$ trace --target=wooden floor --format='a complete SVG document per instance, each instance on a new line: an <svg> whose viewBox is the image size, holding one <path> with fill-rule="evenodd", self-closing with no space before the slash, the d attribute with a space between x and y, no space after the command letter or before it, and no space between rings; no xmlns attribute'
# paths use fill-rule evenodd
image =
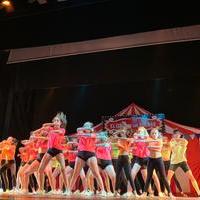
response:
<svg viewBox="0 0 200 200"><path fill-rule="evenodd" d="M69 196L57 195L47 195L49 194L42 195L38 195L30 194L26 195L18 194L13 195L7 194L1 194L0 196L0 200L6 199L9 200L36 200L53 199L64 199L79 200L89 199L93 200L108 199L112 200L119 199L145 199L166 200L171 199L166 197L164 198L155 197L149 198L150 197L144 198L133 198L135 197L124 198L123 196L117 197L107 197L91 196L87 196L73 195ZM177 197L174 199L179 200L200 200L200 198L194 197Z"/></svg>

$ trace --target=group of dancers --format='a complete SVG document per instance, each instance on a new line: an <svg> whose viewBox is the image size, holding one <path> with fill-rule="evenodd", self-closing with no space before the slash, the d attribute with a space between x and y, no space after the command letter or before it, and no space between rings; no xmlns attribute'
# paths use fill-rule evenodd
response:
<svg viewBox="0 0 200 200"><path fill-rule="evenodd" d="M127 130L123 128L117 131L110 137L106 131L95 132L93 128L93 123L87 122L81 127L77 129L77 133L71 136L65 133L67 122L65 114L59 111L53 119L51 123L45 123L38 129L31 132L29 139L21 141L21 146L18 150L21 163L16 174L16 169L15 154L18 141L14 137L9 137L0 143L0 193L9 192L9 193L26 194L30 193L39 194L57 194L70 195L74 193L81 195L118 196L122 195L126 197L143 197L156 195L160 197L168 196L174 199L170 186L171 179L173 177L181 195L185 196L175 174L176 169L180 167L191 182L198 196L200 196L200 192L198 184L193 175L187 163L186 152L188 142L183 137L179 130L174 130L172 139L161 135L158 128L154 128L149 132L143 127L139 127L132 137L128 137ZM8 182L8 172L10 169L9 180Z"/></svg>

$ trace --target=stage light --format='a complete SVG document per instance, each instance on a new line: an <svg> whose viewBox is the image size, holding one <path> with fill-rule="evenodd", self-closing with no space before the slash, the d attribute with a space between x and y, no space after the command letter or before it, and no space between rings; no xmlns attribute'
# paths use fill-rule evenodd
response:
<svg viewBox="0 0 200 200"><path fill-rule="evenodd" d="M14 11L14 8L10 0L2 0L0 5L4 8L6 8L4 9L8 12L10 12Z"/></svg>
<svg viewBox="0 0 200 200"><path fill-rule="evenodd" d="M8 0L4 0L3 2L2 0L2 5L5 6L11 6L11 2Z"/></svg>

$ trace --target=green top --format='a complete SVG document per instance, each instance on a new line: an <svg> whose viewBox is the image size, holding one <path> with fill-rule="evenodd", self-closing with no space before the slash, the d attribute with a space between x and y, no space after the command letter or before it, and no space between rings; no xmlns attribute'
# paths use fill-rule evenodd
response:
<svg viewBox="0 0 200 200"><path fill-rule="evenodd" d="M115 143L111 143L112 149L111 156L113 159L117 159L119 154L119 148L118 147Z"/></svg>

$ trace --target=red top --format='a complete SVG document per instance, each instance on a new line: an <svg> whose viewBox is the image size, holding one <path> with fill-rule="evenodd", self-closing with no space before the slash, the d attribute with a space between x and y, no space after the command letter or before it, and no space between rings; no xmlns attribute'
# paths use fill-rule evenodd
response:
<svg viewBox="0 0 200 200"><path fill-rule="evenodd" d="M49 140L41 139L37 139L36 148L38 148L47 149L48 141Z"/></svg>
<svg viewBox="0 0 200 200"><path fill-rule="evenodd" d="M96 157L100 159L107 160L111 160L112 159L111 156L111 147L109 144L105 146L97 146L96 149Z"/></svg>

